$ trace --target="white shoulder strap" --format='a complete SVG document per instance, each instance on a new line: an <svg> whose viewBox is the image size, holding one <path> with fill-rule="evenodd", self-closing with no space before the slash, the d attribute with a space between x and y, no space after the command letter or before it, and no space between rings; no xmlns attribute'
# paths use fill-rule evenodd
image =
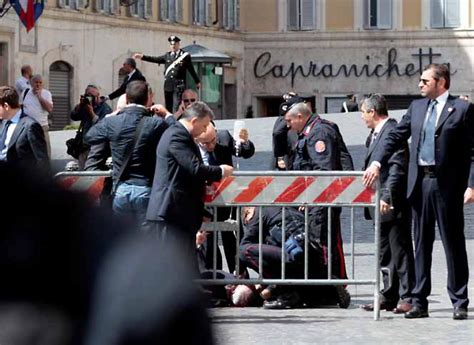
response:
<svg viewBox="0 0 474 345"><path fill-rule="evenodd" d="M170 65L168 67L165 72L165 78L171 70L187 56L190 54L187 52L186 52L180 56Z"/></svg>

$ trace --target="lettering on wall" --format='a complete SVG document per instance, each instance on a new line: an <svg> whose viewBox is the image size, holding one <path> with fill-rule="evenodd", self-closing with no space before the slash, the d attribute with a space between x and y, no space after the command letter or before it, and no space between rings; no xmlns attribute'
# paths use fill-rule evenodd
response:
<svg viewBox="0 0 474 345"><path fill-rule="evenodd" d="M329 78L346 77L374 77L379 78L384 77L388 78L405 76L410 77L422 73L424 66L435 62L434 58L442 57L442 53L434 53L431 47L426 53L423 48L419 48L417 53L411 54L415 61L402 65L397 62L398 52L396 48L390 48L387 53L386 64L372 62L370 56L366 56L366 64L339 65L319 63L311 61L305 64L296 64L294 61L287 64L280 64L272 63L272 56L270 52L265 52L259 55L254 64L254 76L257 78L264 78L268 76L275 78L291 78L291 87L294 87L295 79L298 77L304 78L317 77ZM457 71L455 70L450 72L453 76ZM449 68L451 63L446 63Z"/></svg>

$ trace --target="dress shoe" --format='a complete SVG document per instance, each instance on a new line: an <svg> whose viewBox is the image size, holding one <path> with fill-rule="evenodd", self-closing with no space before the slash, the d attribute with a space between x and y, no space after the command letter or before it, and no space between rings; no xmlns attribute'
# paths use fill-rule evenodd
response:
<svg viewBox="0 0 474 345"><path fill-rule="evenodd" d="M380 310L392 311L395 307L396 309L396 304L384 302L381 302L380 305ZM374 304L370 303L371 304L366 304L360 305L360 308L365 310L368 311L373 311L374 309Z"/></svg>
<svg viewBox="0 0 474 345"><path fill-rule="evenodd" d="M337 285L335 286L337 294L337 298L338 304L340 308L346 309L349 307L351 300L351 296L344 286L340 285Z"/></svg>
<svg viewBox="0 0 474 345"><path fill-rule="evenodd" d="M424 318L429 317L428 311L419 307L415 306L413 306L410 311L406 312L405 314L405 318L410 319L420 318Z"/></svg>
<svg viewBox="0 0 474 345"><path fill-rule="evenodd" d="M393 309L393 313L398 314L406 313L411 310L413 306L410 303L406 302L401 302Z"/></svg>
<svg viewBox="0 0 474 345"><path fill-rule="evenodd" d="M467 308L463 308L459 307L453 309L453 319L456 320L466 320L468 317L468 313Z"/></svg>
<svg viewBox="0 0 474 345"><path fill-rule="evenodd" d="M274 299L265 301L263 305L264 310L265 309L290 309L298 307L301 303L299 296L296 292L289 292L284 294L283 294Z"/></svg>

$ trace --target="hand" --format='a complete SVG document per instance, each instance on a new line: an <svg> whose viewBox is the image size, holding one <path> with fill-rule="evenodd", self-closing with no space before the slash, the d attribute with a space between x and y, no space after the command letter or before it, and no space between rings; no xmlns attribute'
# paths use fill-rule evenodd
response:
<svg viewBox="0 0 474 345"><path fill-rule="evenodd" d="M364 186L368 187L372 187L375 182L378 178L380 174L380 169L376 165L372 164L365 170L363 177L363 182Z"/></svg>
<svg viewBox="0 0 474 345"><path fill-rule="evenodd" d="M474 188L472 187L468 187L465 192L464 195L464 204L473 203L474 201Z"/></svg>
<svg viewBox="0 0 474 345"><path fill-rule="evenodd" d="M160 104L156 104L152 106L151 106L150 110L156 115L163 118L168 114L168 110L162 105Z"/></svg>
<svg viewBox="0 0 474 345"><path fill-rule="evenodd" d="M137 59L141 60L143 58L143 54L141 53L134 53L132 57L135 59Z"/></svg>
<svg viewBox="0 0 474 345"><path fill-rule="evenodd" d="M249 138L248 130L244 128L242 128L239 133L239 138L241 143L245 143L248 142Z"/></svg>
<svg viewBox="0 0 474 345"><path fill-rule="evenodd" d="M380 200L380 212L382 215L386 214L392 209L391 205L382 200Z"/></svg>
<svg viewBox="0 0 474 345"><path fill-rule="evenodd" d="M223 177L228 177L232 175L233 171L233 167L228 165L221 165L219 166L223 169L224 175L223 173Z"/></svg>
<svg viewBox="0 0 474 345"><path fill-rule="evenodd" d="M196 84L196 88L199 89L201 88L201 83L200 82Z"/></svg>
<svg viewBox="0 0 474 345"><path fill-rule="evenodd" d="M196 245L199 246L203 244L207 239L207 233L205 231L201 230L199 230L196 234Z"/></svg>
<svg viewBox="0 0 474 345"><path fill-rule="evenodd" d="M243 210L243 220L244 224L248 224L248 223L253 217L255 213L255 207L244 207Z"/></svg>
<svg viewBox="0 0 474 345"><path fill-rule="evenodd" d="M85 107L85 109L89 116L92 118L95 116L95 112L94 112L92 104L86 104Z"/></svg>
<svg viewBox="0 0 474 345"><path fill-rule="evenodd" d="M283 158L279 157L278 159L277 157L277 164L278 168L282 170L286 170L286 164Z"/></svg>
<svg viewBox="0 0 474 345"><path fill-rule="evenodd" d="M300 212L304 212L305 210L305 206L299 206L298 209Z"/></svg>

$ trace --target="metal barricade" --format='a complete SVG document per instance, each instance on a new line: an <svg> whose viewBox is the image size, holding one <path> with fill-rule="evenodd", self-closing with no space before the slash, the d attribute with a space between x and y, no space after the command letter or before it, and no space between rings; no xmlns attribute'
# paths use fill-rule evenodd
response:
<svg viewBox="0 0 474 345"><path fill-rule="evenodd" d="M374 285L374 320L378 320L380 315L379 299L380 279L380 218L379 213L380 191L378 186L374 189L364 187L362 180L363 172L331 171L291 171L287 172L269 171L238 171L232 176L224 179L207 187L205 201L207 206L214 208L214 221L211 227L206 227L207 231L220 231L217 221L217 207L237 207L237 223L240 223L241 207L248 206L259 207L259 267L258 278L240 279L229 280L225 279L216 279L216 260L217 236L213 236L214 270L213 279L200 279L199 282L205 284L247 284L306 285ZM285 279L285 251L282 245L281 279L263 279L262 274L262 246L263 242L262 213L262 208L268 206L282 206L283 218L282 230L285 230L284 206L305 206L304 279ZM374 234L375 254L374 279L333 279L332 274L332 246L331 213L333 207L351 207L351 272L354 277L354 207L370 207L375 209L374 218L375 229ZM328 207L328 220L327 249L328 275L327 279L308 279L308 207L319 206ZM239 254L240 234L237 230L237 254L236 258L237 272L239 272ZM282 232L282 244L286 241Z"/></svg>
<svg viewBox="0 0 474 345"><path fill-rule="evenodd" d="M374 320L379 320L380 314L379 298L380 280L380 214L379 210L380 196L379 184L374 190L364 187L362 183L363 172L331 171L238 171L232 176L206 187L205 204L214 208L214 220L206 230L215 232L236 230L235 225L240 223L241 207L250 206L259 207L259 277L247 279L216 279L217 236L213 236L213 264L214 272L213 279L199 279L198 283L209 284L249 284L302 285L374 285ZM263 279L262 274L262 246L263 242L262 215L262 206L279 206L283 208L282 229L285 229L284 206L304 206L305 228L304 279L285 279L285 251L282 244L281 279ZM331 211L332 207L351 207L351 227L350 231L351 249L351 273L354 277L354 207L374 207L374 236L375 252L374 279L332 279L332 254ZM328 207L328 232L327 236L328 260L328 279L308 279L308 207L321 206ZM55 174L55 181L67 190L85 193L98 205L105 178L112 176L110 171L72 171ZM233 225L228 223L224 228L217 221L217 211L218 207L237 207L236 220ZM239 271L240 232L236 231L237 237L236 242L237 252L236 259L237 271ZM284 244L284 230L281 237Z"/></svg>

